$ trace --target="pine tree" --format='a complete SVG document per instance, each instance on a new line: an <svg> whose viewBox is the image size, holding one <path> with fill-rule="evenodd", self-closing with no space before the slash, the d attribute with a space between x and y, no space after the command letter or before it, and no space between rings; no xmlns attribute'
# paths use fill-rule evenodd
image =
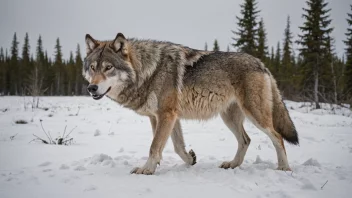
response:
<svg viewBox="0 0 352 198"><path fill-rule="evenodd" d="M290 18L288 15L287 20L287 22L286 27L284 33L283 49L283 53L282 62L283 71L288 73L292 72L290 70L292 66L292 40L293 38L292 33L290 29Z"/></svg>
<svg viewBox="0 0 352 198"><path fill-rule="evenodd" d="M293 38L292 33L290 27L291 23L290 20L290 16L288 16L287 19L286 27L284 31L283 52L281 66L281 70L280 75L282 79L281 83L282 85L282 90L283 94L286 98L290 96L291 96L293 89L292 91L293 83L293 65L292 40Z"/></svg>
<svg viewBox="0 0 352 198"><path fill-rule="evenodd" d="M74 91L73 86L74 86L75 76L76 75L74 57L72 51L70 51L70 55L68 63L66 69L67 67L67 94L69 95L73 95Z"/></svg>
<svg viewBox="0 0 352 198"><path fill-rule="evenodd" d="M3 95L4 93L4 87L5 85L4 80L5 66L4 68L5 64L5 58L3 49L1 46L0 51L0 95Z"/></svg>
<svg viewBox="0 0 352 198"><path fill-rule="evenodd" d="M267 63L268 47L266 43L266 33L263 19L263 17L259 23L258 34L258 48L257 52L256 57L260 59L262 62Z"/></svg>
<svg viewBox="0 0 352 198"><path fill-rule="evenodd" d="M43 46L41 35L39 35L39 37L37 41L36 54L36 61L44 61L44 57Z"/></svg>
<svg viewBox="0 0 352 198"><path fill-rule="evenodd" d="M9 90L11 95L17 95L20 87L19 86L18 82L19 75L18 77L19 67L18 69L19 65L18 60L19 59L18 54L18 46L19 42L17 40L17 36L15 32L14 34L11 47L11 57L9 65L9 73L7 77L7 90Z"/></svg>
<svg viewBox="0 0 352 198"><path fill-rule="evenodd" d="M55 59L54 63L55 79L55 95L62 95L63 93L64 88L63 85L63 75L64 77L63 70L63 64L61 47L60 43L59 38L57 38L55 48Z"/></svg>
<svg viewBox="0 0 352 198"><path fill-rule="evenodd" d="M246 53L253 55L256 55L257 47L256 42L258 38L258 29L257 14L261 11L258 11L256 6L257 4L255 0L245 0L243 4L240 5L241 9L241 17L236 16L237 20L238 30L236 31L231 31L234 33L235 37L231 38L234 40L233 47L234 47L238 49L238 51Z"/></svg>
<svg viewBox="0 0 352 198"><path fill-rule="evenodd" d="M333 30L333 28L329 27L331 20L329 15L330 9L327 8L328 3L323 0L310 0L306 1L308 8L303 8L305 13L302 15L305 20L303 26L299 27L302 32L299 36L299 40L296 42L301 46L300 53L303 57L302 73L305 85L304 89L309 89L310 87L314 87L313 91L313 99L315 103L315 107L318 109L320 108L319 101L320 101L319 94L319 79L321 74L324 61L327 46L328 38L330 34Z"/></svg>
<svg viewBox="0 0 352 198"><path fill-rule="evenodd" d="M321 81L320 85L321 88L320 95L325 102L332 102L336 104L338 103L338 99L337 80L337 75L338 71L336 71L338 64L337 65L337 60L335 58L336 56L334 46L334 39L330 37L330 34L326 39L326 48L324 52L323 53L324 62L322 62L321 72L320 77L321 75Z"/></svg>
<svg viewBox="0 0 352 198"><path fill-rule="evenodd" d="M220 50L217 39L215 39L214 42L213 51L220 51Z"/></svg>
<svg viewBox="0 0 352 198"><path fill-rule="evenodd" d="M53 82L54 76L48 72L52 68L48 64L45 55L43 47L43 43L41 35L40 34L37 41L36 52L36 62L35 62L33 70L31 74L32 76L34 75L38 78L39 78L38 84L36 86L37 89L42 89L37 91L39 95L39 92L42 96L43 95ZM38 73L34 73L37 72L38 70Z"/></svg>
<svg viewBox="0 0 352 198"><path fill-rule="evenodd" d="M277 46L274 59L274 75L278 80L279 85L280 85L281 77L280 79L281 71L281 54L280 41L279 43L278 41Z"/></svg>
<svg viewBox="0 0 352 198"><path fill-rule="evenodd" d="M32 96L32 108L38 108L39 106L39 96L44 94L45 88L43 88L44 86L44 77L46 73L46 71L44 65L45 64L44 59L43 49L41 37L40 35L37 41L36 52L36 57L35 62L33 56L30 59L31 64L30 67L30 71L25 78L27 82L26 85L26 90L28 94Z"/></svg>
<svg viewBox="0 0 352 198"><path fill-rule="evenodd" d="M204 48L205 51L208 51L208 46L206 41Z"/></svg>
<svg viewBox="0 0 352 198"><path fill-rule="evenodd" d="M22 50L22 64L29 64L30 60L30 52L29 37L27 32L24 39L24 42Z"/></svg>
<svg viewBox="0 0 352 198"><path fill-rule="evenodd" d="M76 95L80 95L82 94L86 95L87 93L86 89L87 85L86 81L83 79L82 74L83 63L80 50L80 46L81 45L77 44L76 54L75 61L75 68L76 73L75 84L75 93Z"/></svg>
<svg viewBox="0 0 352 198"><path fill-rule="evenodd" d="M352 105L352 5L350 5L351 9L351 13L348 13L348 16L347 21L349 26L347 29L347 33L345 33L346 37L347 37L345 41L344 42L346 46L345 50L346 56L346 63L344 72L345 82L344 91L347 97L349 103Z"/></svg>
<svg viewBox="0 0 352 198"><path fill-rule="evenodd" d="M230 52L230 48L228 44L227 47L227 52Z"/></svg>
<svg viewBox="0 0 352 198"><path fill-rule="evenodd" d="M30 52L29 37L27 32L24 39L24 42L22 50L22 54L21 67L18 74L20 77L19 81L19 85L23 88L23 92L25 89L25 85L26 87L24 80L30 72L32 68L31 69Z"/></svg>

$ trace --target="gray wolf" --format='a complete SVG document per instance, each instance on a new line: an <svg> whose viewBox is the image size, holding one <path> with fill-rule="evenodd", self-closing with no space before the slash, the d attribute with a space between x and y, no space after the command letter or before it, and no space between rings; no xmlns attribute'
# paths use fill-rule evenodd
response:
<svg viewBox="0 0 352 198"><path fill-rule="evenodd" d="M279 170L290 170L284 144L283 139L293 144L299 144L297 132L280 95L275 79L261 61L254 57L245 53L223 52L210 52L193 49L173 43L149 40L127 39L119 32L114 40L106 41L95 40L90 35L86 34L87 55L84 62L83 75L89 83L88 90L94 99L101 99L104 95L123 106L132 110L141 115L149 117L154 137L150 147L149 158L143 167L134 168L130 173L141 174L153 174L162 158L162 152L167 140L171 136L175 151L185 163L193 166L196 162L196 155L192 150L186 151L180 120L185 119L207 120L215 116L220 115L225 124L235 136L238 142L237 152L233 160L224 162L219 166L226 169L233 168L241 165L251 140L244 129L243 124L245 117L270 137L276 150Z"/></svg>

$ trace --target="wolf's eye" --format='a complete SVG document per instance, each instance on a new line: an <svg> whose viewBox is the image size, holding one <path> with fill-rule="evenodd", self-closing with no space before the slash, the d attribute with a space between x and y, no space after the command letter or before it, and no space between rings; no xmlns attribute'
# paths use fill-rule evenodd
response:
<svg viewBox="0 0 352 198"><path fill-rule="evenodd" d="M106 65L106 71L112 69L112 65L108 65L107 67Z"/></svg>
<svg viewBox="0 0 352 198"><path fill-rule="evenodd" d="M94 72L94 66L92 65L90 67Z"/></svg>

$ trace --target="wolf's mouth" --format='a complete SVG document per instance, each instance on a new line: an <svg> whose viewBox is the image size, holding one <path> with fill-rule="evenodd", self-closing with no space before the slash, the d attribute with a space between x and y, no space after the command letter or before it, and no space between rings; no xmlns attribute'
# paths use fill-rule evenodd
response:
<svg viewBox="0 0 352 198"><path fill-rule="evenodd" d="M109 87L106 92L100 95L94 94L92 94L93 99L98 100L100 99L105 95L111 90L111 87Z"/></svg>

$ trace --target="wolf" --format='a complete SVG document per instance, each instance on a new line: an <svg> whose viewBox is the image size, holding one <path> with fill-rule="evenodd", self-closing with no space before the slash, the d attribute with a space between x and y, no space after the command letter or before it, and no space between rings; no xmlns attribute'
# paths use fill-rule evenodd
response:
<svg viewBox="0 0 352 198"><path fill-rule="evenodd" d="M132 169L131 173L149 175L154 173L162 158L162 152L170 135L175 151L186 164L192 165L196 164L196 155L193 150L186 151L180 120L185 119L208 120L220 114L225 124L236 137L238 144L237 152L233 160L223 162L219 167L225 169L237 167L241 165L251 140L244 129L243 123L246 118L262 131L269 136L276 150L279 170L290 171L283 139L292 144L297 145L299 141L297 132L293 123L283 102L275 80L270 72L259 59L245 53L229 52L213 52L198 50L174 43L151 40L127 39L122 33L118 33L114 40L102 41L93 39L88 33L85 38L87 54L84 61L83 70L83 76L89 83L87 89L95 101L106 96L117 103L141 115L149 117L153 133L153 139L150 147L148 159L144 166Z"/></svg>

